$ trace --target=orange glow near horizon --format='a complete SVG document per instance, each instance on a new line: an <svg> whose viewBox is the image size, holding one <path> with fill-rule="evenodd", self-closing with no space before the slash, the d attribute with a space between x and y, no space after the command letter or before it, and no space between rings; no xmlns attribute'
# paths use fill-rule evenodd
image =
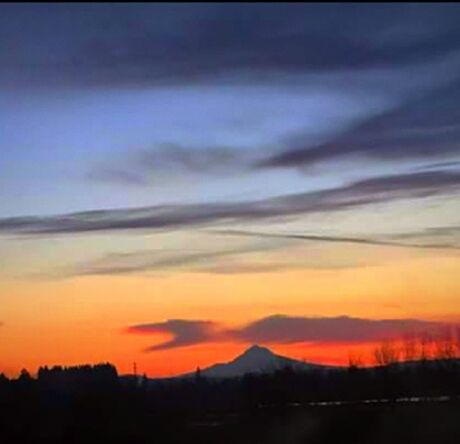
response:
<svg viewBox="0 0 460 444"><path fill-rule="evenodd" d="M374 319L392 318L457 319L460 282L453 277L460 275L460 261L454 257L423 258L391 263L377 267L364 267L340 270L293 270L274 273L243 274L236 276L185 273L156 278L135 276L87 277L50 281L3 281L1 294L9 297L2 297L2 319L6 320L0 328L0 370L12 376L24 367L33 372L41 365L70 365L108 361L114 363L121 373L130 373L135 361L139 370L151 376L168 376L194 370L197 366L204 367L217 362L229 361L251 344L227 342L211 343L147 353L142 350L163 340L162 336L126 334L126 326L165 321L169 319L211 320L232 328L274 314L297 316L335 316L344 315ZM350 349L369 357L370 344L310 345L309 344L265 344L275 352L299 359L332 364L347 364Z"/></svg>

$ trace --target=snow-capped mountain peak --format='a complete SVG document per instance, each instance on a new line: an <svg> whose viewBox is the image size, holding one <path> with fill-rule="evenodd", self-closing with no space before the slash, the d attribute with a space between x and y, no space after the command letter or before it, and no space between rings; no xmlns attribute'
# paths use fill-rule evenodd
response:
<svg viewBox="0 0 460 444"><path fill-rule="evenodd" d="M275 354L267 348L259 345L252 345L241 354L231 361L226 363L219 363L202 370L201 376L222 378L229 377L238 377L250 373L271 373L286 368L290 368L297 371L306 370L317 368L327 368L320 365L307 363Z"/></svg>

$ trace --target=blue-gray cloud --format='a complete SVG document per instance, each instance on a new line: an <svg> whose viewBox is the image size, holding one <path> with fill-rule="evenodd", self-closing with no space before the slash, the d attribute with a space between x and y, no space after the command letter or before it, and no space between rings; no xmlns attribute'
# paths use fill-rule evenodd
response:
<svg viewBox="0 0 460 444"><path fill-rule="evenodd" d="M220 177L224 175L236 175L252 171L252 164L259 155L250 154L247 150L231 147L219 147L214 146L191 149L177 144L163 144L151 149L132 150L118 159L114 159L92 166L86 175L87 178L95 182L116 183L124 185L145 186L155 183L161 183L170 178L177 178L186 175L190 181L190 176Z"/></svg>
<svg viewBox="0 0 460 444"><path fill-rule="evenodd" d="M315 143L310 129L300 134L285 136L280 140L273 140L273 147L268 150L264 148L249 150L228 146L205 146L198 149L176 144L165 144L146 149L132 150L119 160L110 158L99 165L93 165L87 177L100 181L125 184L146 185L182 176L199 175L214 177L254 173L272 169L287 168L310 171L312 167L338 161L349 160L380 164L424 164L417 169L457 168L460 161L460 111L457 105L460 100L460 66L451 69L456 73L452 82L439 81L429 85L423 84L405 98L401 97L398 104L385 107L384 111L353 119L345 129L331 128L321 138L321 143Z"/></svg>
<svg viewBox="0 0 460 444"><path fill-rule="evenodd" d="M208 80L232 75L245 77L273 72L298 73L405 65L448 54L458 49L460 8L456 5L383 4L379 5L299 4L245 5L190 5L140 4L60 5L45 4L41 5L3 5L0 17L0 48L3 84L60 85L87 85L109 87L113 85L141 86L162 83Z"/></svg>
<svg viewBox="0 0 460 444"><path fill-rule="evenodd" d="M255 168L307 168L324 162L354 158L368 160L394 162L447 159L460 158L460 110L457 105L460 100L460 81L457 80L449 85L404 102L400 106L360 122L329 140L316 146L311 146L306 138L298 136L287 141L283 150L257 163ZM455 166L456 162L447 162L447 166Z"/></svg>
<svg viewBox="0 0 460 444"><path fill-rule="evenodd" d="M52 216L31 216L6 218L0 219L0 233L9 234L24 234L33 235L83 233L122 230L170 230L193 226L202 226L225 222L242 222L313 213L329 212L350 209L371 204L391 202L396 200L422 198L460 193L460 172L454 171L435 170L383 176L355 181L341 187L295 194L255 201L165 205L137 208L91 211Z"/></svg>

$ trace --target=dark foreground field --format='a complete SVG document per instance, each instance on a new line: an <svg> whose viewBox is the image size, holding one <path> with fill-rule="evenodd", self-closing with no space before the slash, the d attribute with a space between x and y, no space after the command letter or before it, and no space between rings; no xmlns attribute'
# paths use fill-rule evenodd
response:
<svg viewBox="0 0 460 444"><path fill-rule="evenodd" d="M286 370L270 375L249 375L241 379L213 380L200 377L160 381L118 376L115 368L108 364L67 368L40 369L36 379L24 372L14 381L0 376L0 444L83 444L96 442L103 444L185 444L189 443L248 444L328 444L392 443L441 444L460 443L460 384L459 360L389 368L359 369L298 373Z"/></svg>
<svg viewBox="0 0 460 444"><path fill-rule="evenodd" d="M366 405L273 409L262 409L258 412L234 418L227 418L227 422L204 425L192 425L182 438L177 436L178 442L229 443L299 444L304 443L314 444L341 443L357 444L362 443L377 444L398 443L450 443L460 443L460 403L441 403L394 405Z"/></svg>
<svg viewBox="0 0 460 444"><path fill-rule="evenodd" d="M50 418L32 428L26 423L17 422L16 427L3 429L0 442L11 443L117 443L135 444L154 443L173 444L177 443L288 444L366 443L373 444L425 443L460 444L460 403L456 401L414 404L382 405L349 405L343 406L262 408L255 410L215 415L211 414L182 417L164 417L160 423L154 418L139 417L137 421L132 417L124 419L109 416L100 411L91 416L84 412L77 414L63 427L59 417Z"/></svg>

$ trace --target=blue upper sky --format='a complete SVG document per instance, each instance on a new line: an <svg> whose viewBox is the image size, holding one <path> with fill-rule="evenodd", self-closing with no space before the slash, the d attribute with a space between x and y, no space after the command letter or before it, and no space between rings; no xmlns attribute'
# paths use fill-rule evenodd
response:
<svg viewBox="0 0 460 444"><path fill-rule="evenodd" d="M302 231L305 216L323 214L326 219L314 226L340 229L340 224L326 225L327 215L342 210L364 212L372 205L405 202L409 209L422 199L445 199L443 229L458 226L455 197L460 188L460 7L454 4L332 5L307 4L233 5L76 4L0 6L0 230L6 234L159 229L163 230L220 224L227 220L255 223L258 229L269 220L298 219L297 233ZM413 234L435 229L429 216L425 227L414 221ZM348 233L359 236L367 230L355 223ZM452 229L449 246L457 243ZM406 237L409 230L407 224L400 227ZM148 216L138 207L149 207Z"/></svg>

